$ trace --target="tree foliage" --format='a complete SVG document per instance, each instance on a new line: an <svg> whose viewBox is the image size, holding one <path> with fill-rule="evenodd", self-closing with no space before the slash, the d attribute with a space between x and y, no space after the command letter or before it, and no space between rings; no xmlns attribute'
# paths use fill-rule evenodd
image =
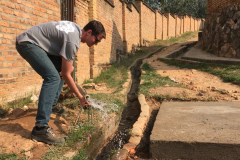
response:
<svg viewBox="0 0 240 160"><path fill-rule="evenodd" d="M148 6L153 8L157 8L163 13L170 12L171 14L186 15L184 14L190 15L197 18L205 18L207 11L207 0L144 0L144 1Z"/></svg>

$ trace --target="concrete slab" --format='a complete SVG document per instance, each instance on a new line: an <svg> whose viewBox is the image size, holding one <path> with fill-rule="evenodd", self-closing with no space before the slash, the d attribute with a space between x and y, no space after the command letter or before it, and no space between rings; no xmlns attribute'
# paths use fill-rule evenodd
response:
<svg viewBox="0 0 240 160"><path fill-rule="evenodd" d="M240 102L163 102L156 119L150 140L150 152L153 159L202 159L240 159Z"/></svg>
<svg viewBox="0 0 240 160"><path fill-rule="evenodd" d="M232 65L240 65L240 59L234 58L218 57L210 53L197 48L192 47L192 48L181 56L182 59L184 59L198 61L210 63L216 63Z"/></svg>

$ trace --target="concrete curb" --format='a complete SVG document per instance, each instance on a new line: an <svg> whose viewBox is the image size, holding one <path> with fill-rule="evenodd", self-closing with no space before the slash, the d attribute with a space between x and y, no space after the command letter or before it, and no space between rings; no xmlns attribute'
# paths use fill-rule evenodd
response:
<svg viewBox="0 0 240 160"><path fill-rule="evenodd" d="M192 47L197 44L198 41L190 43L189 43L182 47L181 47L174 51L169 53L169 54L164 55L159 57L158 60L161 59L175 59L177 61L188 62L201 63L199 62L212 63L222 64L231 65L240 65L240 61L234 60L235 59L228 60L227 58L225 59L218 59L218 57L212 59L208 59L196 57L192 57L191 55L186 55L182 56L183 54L187 52L188 48ZM221 56L220 58L222 58ZM182 58L179 58L180 57Z"/></svg>
<svg viewBox="0 0 240 160"><path fill-rule="evenodd" d="M189 43L185 45L184 46L177 49L178 50L173 51L168 54L162 56L159 58L177 58L178 57L187 51L188 48L192 47L198 43L196 42L192 42L190 43Z"/></svg>
<svg viewBox="0 0 240 160"><path fill-rule="evenodd" d="M150 112L150 108L148 105L145 100L145 96L142 94L141 93L138 97L139 102L141 106L141 111L140 115L138 119L134 124L132 129L131 136L129 140L129 143L125 144L121 150L114 154L111 158L111 160L126 160L129 154L131 154L131 152L135 152L135 149L137 145L139 145L144 132L149 120L150 116L151 116Z"/></svg>
<svg viewBox="0 0 240 160"><path fill-rule="evenodd" d="M124 94L124 95L128 93L130 89L132 82L131 74L129 70L128 73L128 78L124 84L122 85L123 89L124 90L120 91L120 94ZM124 101L127 102L127 99Z"/></svg>

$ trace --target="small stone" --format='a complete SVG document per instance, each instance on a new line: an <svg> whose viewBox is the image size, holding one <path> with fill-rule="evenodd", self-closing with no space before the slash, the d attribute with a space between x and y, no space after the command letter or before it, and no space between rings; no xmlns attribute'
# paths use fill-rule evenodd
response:
<svg viewBox="0 0 240 160"><path fill-rule="evenodd" d="M67 158L71 158L77 154L76 152L71 151L66 153L63 155L63 156Z"/></svg>
<svg viewBox="0 0 240 160"><path fill-rule="evenodd" d="M141 74L144 75L146 74L146 71L141 70Z"/></svg>
<svg viewBox="0 0 240 160"><path fill-rule="evenodd" d="M166 83L165 87L169 87L168 83L167 85Z"/></svg>
<svg viewBox="0 0 240 160"><path fill-rule="evenodd" d="M13 108L9 108L8 110L8 114L11 114L13 112Z"/></svg>
<svg viewBox="0 0 240 160"><path fill-rule="evenodd" d="M22 109L25 111L29 109L28 106L24 105L24 107Z"/></svg>
<svg viewBox="0 0 240 160"><path fill-rule="evenodd" d="M198 95L200 96L202 96L205 95L201 92L200 91Z"/></svg>
<svg viewBox="0 0 240 160"><path fill-rule="evenodd" d="M29 151L28 151L24 153L27 159L29 159L33 158L33 154Z"/></svg>
<svg viewBox="0 0 240 160"><path fill-rule="evenodd" d="M216 91L216 87L211 87L211 91Z"/></svg>
<svg viewBox="0 0 240 160"><path fill-rule="evenodd" d="M164 69L163 73L167 73L166 69L165 71Z"/></svg>
<svg viewBox="0 0 240 160"><path fill-rule="evenodd" d="M36 103L35 102L39 99L38 98L34 93L31 98L32 102Z"/></svg>
<svg viewBox="0 0 240 160"><path fill-rule="evenodd" d="M221 90L220 93L223 94L227 94L227 91L225 90Z"/></svg>

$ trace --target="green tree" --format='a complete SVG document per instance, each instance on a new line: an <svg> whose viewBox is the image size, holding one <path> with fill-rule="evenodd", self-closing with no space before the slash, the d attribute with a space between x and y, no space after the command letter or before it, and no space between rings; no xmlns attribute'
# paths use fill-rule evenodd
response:
<svg viewBox="0 0 240 160"><path fill-rule="evenodd" d="M149 7L153 7L157 8L163 13L170 12L171 14L186 15L184 14L190 15L194 17L200 18L204 18L207 12L207 0L144 0L145 3L149 5Z"/></svg>

